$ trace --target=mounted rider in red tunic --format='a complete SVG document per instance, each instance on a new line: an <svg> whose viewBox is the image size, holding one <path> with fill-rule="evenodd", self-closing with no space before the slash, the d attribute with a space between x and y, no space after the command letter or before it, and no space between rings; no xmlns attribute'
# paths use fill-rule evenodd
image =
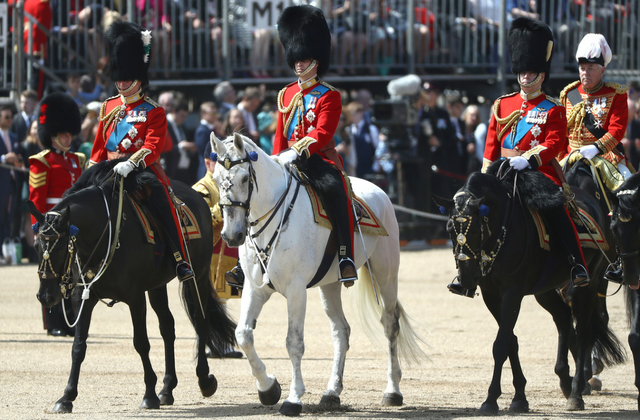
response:
<svg viewBox="0 0 640 420"><path fill-rule="evenodd" d="M142 90L148 85L148 72L151 41L151 31L145 31L139 26L130 22L114 22L106 32L106 41L109 52L110 78L114 80L120 94L107 100L103 103L100 111L98 131L91 154L90 165L103 161L124 158L128 160L118 163L114 168L115 173L125 177L133 171L148 168L156 175L163 187L152 188L149 200L149 206L159 219L168 237L167 243L171 248L175 263L177 277L182 281L193 278L194 274L187 260L181 227L174 204L170 183L159 163L160 157L166 137L167 123L164 109L144 94Z"/></svg>
<svg viewBox="0 0 640 420"><path fill-rule="evenodd" d="M308 177L311 184L319 194L333 227L336 231L339 250L339 279L348 287L358 278L353 257L354 217L351 203L349 182L340 157L335 149L334 134L338 124L342 108L340 93L328 84L320 80L329 68L331 49L331 33L321 9L307 5L286 7L278 19L278 34L285 51L287 65L293 69L298 79L280 91L278 97L278 118L273 147L273 152L286 162L293 163Z"/></svg>
<svg viewBox="0 0 640 420"><path fill-rule="evenodd" d="M529 169L537 170L543 173L560 188L561 184L556 156L567 148L565 108L554 99L545 95L542 91L542 86L549 78L554 41L552 32L545 23L526 18L518 18L513 21L508 33L507 42L512 62L512 72L516 74L521 90L498 98L494 103L487 135L482 172L486 172L490 164L500 159L507 159L511 168L518 171ZM570 277L575 286L584 286L590 283L584 259L575 227L565 207L561 205L540 212L546 224L562 245L571 265ZM460 283L451 283L448 288L455 293L464 294Z"/></svg>

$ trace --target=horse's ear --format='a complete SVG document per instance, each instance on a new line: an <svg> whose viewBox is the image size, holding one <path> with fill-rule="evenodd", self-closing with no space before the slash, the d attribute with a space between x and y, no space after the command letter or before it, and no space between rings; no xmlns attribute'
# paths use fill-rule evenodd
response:
<svg viewBox="0 0 640 420"><path fill-rule="evenodd" d="M241 156L244 155L244 143L243 136L236 132L234 132L234 145Z"/></svg>
<svg viewBox="0 0 640 420"><path fill-rule="evenodd" d="M44 216L36 207L34 203L30 200L28 200L28 204L30 212L35 218L38 223L42 225L44 221Z"/></svg>
<svg viewBox="0 0 640 420"><path fill-rule="evenodd" d="M432 193L431 197L435 203L439 206L440 210L441 213L445 215L450 214L454 206L454 203L452 199L449 199L433 194Z"/></svg>
<svg viewBox="0 0 640 420"><path fill-rule="evenodd" d="M212 151L220 156L224 155L226 152L226 148L222 142L216 137L213 131L212 131L210 135L210 142L212 149Z"/></svg>

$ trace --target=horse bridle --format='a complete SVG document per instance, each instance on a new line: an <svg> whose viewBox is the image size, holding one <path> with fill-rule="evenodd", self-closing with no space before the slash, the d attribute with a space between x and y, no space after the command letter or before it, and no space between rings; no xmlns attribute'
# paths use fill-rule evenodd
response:
<svg viewBox="0 0 640 420"><path fill-rule="evenodd" d="M51 262L50 254L58 243L63 234L57 231L51 222L47 222L39 233L38 237L41 240L43 248L43 256L37 272L40 278L44 279L53 278L61 278L60 286L63 297L67 298L68 291L74 288L74 282L72 281L71 268L76 251L75 240L75 235L69 234L68 247L68 251L62 268L66 267L65 272L59 276L55 271ZM49 214L53 214L56 218L61 216L60 213L50 211ZM49 231L53 231L53 233L45 233Z"/></svg>
<svg viewBox="0 0 640 420"><path fill-rule="evenodd" d="M228 171L235 166L245 163L249 163L250 182L247 200L243 202L241 201L231 200L226 196L220 200L219 205L223 210L226 207L239 207L245 209L247 212L247 219L250 211L250 203L252 195L254 182L256 186L256 190L259 189L255 175L255 171L252 164L252 159L248 152L243 158L232 160L227 156L223 159L218 158L217 153L215 156L217 163L223 165L226 170ZM219 186L222 190L227 191L233 185L231 182L230 175L221 182Z"/></svg>
<svg viewBox="0 0 640 420"><path fill-rule="evenodd" d="M623 253L618 250L617 254L619 259L624 263L624 259L627 259L635 257L640 253L640 249L636 249L636 250L628 252ZM623 190L616 193L616 197L619 197L623 195L631 195L636 194L637 190ZM632 217L624 218L618 214L618 218L621 222L625 223L630 221Z"/></svg>

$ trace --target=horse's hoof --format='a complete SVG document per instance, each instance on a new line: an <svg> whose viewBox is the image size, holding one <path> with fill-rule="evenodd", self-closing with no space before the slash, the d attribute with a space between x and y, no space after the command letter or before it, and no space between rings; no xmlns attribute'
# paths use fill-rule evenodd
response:
<svg viewBox="0 0 640 420"><path fill-rule="evenodd" d="M339 396L332 393L330 394L324 394L322 397L320 401L320 405L325 407L328 408L338 408L340 405L340 398Z"/></svg>
<svg viewBox="0 0 640 420"><path fill-rule="evenodd" d="M139 408L142 409L159 409L160 407L160 401L157 397L155 398L144 398Z"/></svg>
<svg viewBox="0 0 640 420"><path fill-rule="evenodd" d="M281 396L281 387L276 378L271 387L266 391L258 391L259 397L261 404L267 406L271 406L277 404Z"/></svg>
<svg viewBox="0 0 640 420"><path fill-rule="evenodd" d="M160 393L158 396L160 400L160 405L173 405L174 401L174 396L170 393Z"/></svg>
<svg viewBox="0 0 640 420"><path fill-rule="evenodd" d="M403 397L401 394L397 393L385 393L383 397L382 404L384 406L402 406L403 404Z"/></svg>
<svg viewBox="0 0 640 420"><path fill-rule="evenodd" d="M513 400L509 408L509 411L517 413L528 413L529 411L529 404L527 400L526 399L524 400Z"/></svg>
<svg viewBox="0 0 640 420"><path fill-rule="evenodd" d="M287 416L298 416L301 414L302 410L302 405L300 404L296 404L286 401L285 400L279 411L280 414Z"/></svg>
<svg viewBox="0 0 640 420"><path fill-rule="evenodd" d="M584 402L585 401L581 398L569 398L566 405L566 409L569 411L581 411L585 409Z"/></svg>
<svg viewBox="0 0 640 420"><path fill-rule="evenodd" d="M61 413L63 414L68 413L72 413L73 405L74 404L70 401L61 401L63 402L58 401L55 405L53 411L55 413Z"/></svg>
<svg viewBox="0 0 640 420"><path fill-rule="evenodd" d="M209 397L213 395L216 391L217 389L217 381L214 375L209 375L207 379L203 381L199 381L201 392L204 397Z"/></svg>
<svg viewBox="0 0 640 420"><path fill-rule="evenodd" d="M592 390L595 391L601 391L602 389L602 382L599 378L595 377L592 377L588 382L590 385Z"/></svg>
<svg viewBox="0 0 640 420"><path fill-rule="evenodd" d="M495 403L490 403L486 402L481 405L481 406L478 412L478 414L486 416L494 416L498 414L499 408L497 404Z"/></svg>

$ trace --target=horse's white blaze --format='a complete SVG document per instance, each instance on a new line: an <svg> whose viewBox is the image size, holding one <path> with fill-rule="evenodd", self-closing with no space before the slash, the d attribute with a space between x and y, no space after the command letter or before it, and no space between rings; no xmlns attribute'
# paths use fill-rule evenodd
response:
<svg viewBox="0 0 640 420"><path fill-rule="evenodd" d="M304 353L304 323L307 297L306 286L315 274L322 259L330 231L314 223L311 203L305 191L301 189L289 218L283 225L272 248L266 265L268 276L264 275L251 239L246 239L239 252L246 279L241 301L241 313L236 332L237 341L246 354L260 391L268 390L276 378L267 374L263 363L255 352L253 330L260 311L274 290L266 286L266 278L270 278L275 290L287 298L288 316L287 350L292 364L292 381L287 402L298 404L305 390L301 372L301 360ZM411 327L408 318L397 299L398 271L400 258L398 228L392 204L384 192L370 182L353 178L352 184L355 194L364 199L378 216L389 233L387 237L364 235L362 240L357 232L354 243L355 261L359 268L368 260L380 300L380 306L376 302L374 287L366 269L359 269L360 280L356 282L355 293L358 297L360 313L366 326L369 321L380 320L387 340L389 355L386 392L401 395L399 385L401 373L398 355L412 361L426 357L417 342L419 338ZM286 189L288 175L280 161L267 155L247 138L235 134L232 142L230 138L223 143L212 137L213 150L223 159L237 160L246 157L248 152L257 152L258 160L252 163L256 181L251 197L249 221L257 220L269 213ZM338 281L338 262L336 257L329 271L318 284L324 309L330 320L334 345L333 366L325 396L339 396L342 390L345 359L349 344L350 328L342 310L341 287ZM284 213L294 194L295 180L286 199L274 218L255 240L256 246L263 250L277 231ZM214 176L216 182L231 175L232 183L228 193L237 197L248 197L248 185L240 184L234 176L243 171L249 171L249 163L234 166L239 170L231 173L222 165L217 164ZM227 208L224 213L224 229L231 237L246 230L246 221L237 217ZM269 217L265 217L247 235L257 232ZM372 328L366 328L367 335L372 338Z"/></svg>

